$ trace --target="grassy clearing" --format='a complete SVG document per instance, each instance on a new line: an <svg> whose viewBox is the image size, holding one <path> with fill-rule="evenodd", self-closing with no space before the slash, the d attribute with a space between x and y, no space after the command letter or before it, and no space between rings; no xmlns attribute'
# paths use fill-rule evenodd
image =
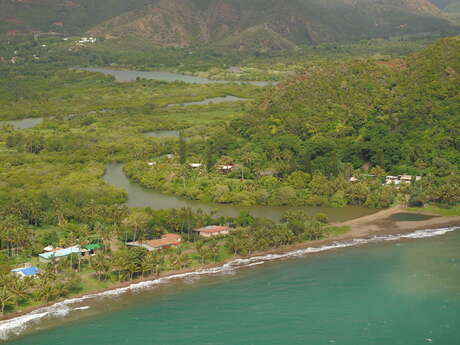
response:
<svg viewBox="0 0 460 345"><path fill-rule="evenodd" d="M431 205L424 207L413 208L409 208L405 209L408 211L417 212L426 212L440 215L445 216L460 216L460 205L451 206L437 205Z"/></svg>

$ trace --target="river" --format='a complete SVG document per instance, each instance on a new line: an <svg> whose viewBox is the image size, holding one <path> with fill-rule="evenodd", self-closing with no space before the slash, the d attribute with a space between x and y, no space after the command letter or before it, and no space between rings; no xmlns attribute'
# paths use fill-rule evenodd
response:
<svg viewBox="0 0 460 345"><path fill-rule="evenodd" d="M38 118L28 118L16 120L6 121L0 121L0 125L4 124L8 124L13 126L18 129L27 129L32 128L44 122L44 118L40 117L36 117Z"/></svg>
<svg viewBox="0 0 460 345"><path fill-rule="evenodd" d="M274 255L239 262L203 275L191 274L169 282L165 279L136 285L129 290L120 290L67 304L60 304L16 320L0 323L0 336L5 337L12 332L21 333L22 337L8 343L12 345L66 345L87 344L110 345L246 345L422 345L427 344L456 345L460 343L460 231L418 231L407 239L383 238L378 242L352 248L332 249L313 255L309 250L291 253L292 260L284 261L271 261Z"/></svg>
<svg viewBox="0 0 460 345"><path fill-rule="evenodd" d="M138 78L171 82L179 81L194 84L222 84L227 83L250 84L263 87L264 86L272 85L274 83L259 81L235 81L215 80L194 76L185 75L176 73L160 71L145 71L123 70L116 70L105 68L77 68L80 70L91 72L95 72L113 76L117 81L126 82L134 81Z"/></svg>
<svg viewBox="0 0 460 345"><path fill-rule="evenodd" d="M122 164L116 163L112 163L107 166L106 172L104 179L107 183L127 191L128 195L127 205L131 207L150 207L157 210L160 209L189 207L194 210L201 209L205 211L217 211L217 215L237 217L242 212L247 212L256 217L263 217L271 219L275 221L279 221L284 213L289 210L303 210L312 215L319 213L323 213L328 215L330 221L342 221L360 217L374 213L376 210L360 207L354 207L350 206L343 208L319 207L292 207L284 206L280 207L270 206L246 206L219 204L189 200L177 197L173 195L166 195L150 189L145 188L127 178L124 173Z"/></svg>
<svg viewBox="0 0 460 345"><path fill-rule="evenodd" d="M218 97L208 98L201 101L186 102L178 104L169 104L168 107L182 106L201 105L206 105L219 103L230 102L243 101L247 101L251 100L247 98L242 98L229 95L226 96L220 97Z"/></svg>

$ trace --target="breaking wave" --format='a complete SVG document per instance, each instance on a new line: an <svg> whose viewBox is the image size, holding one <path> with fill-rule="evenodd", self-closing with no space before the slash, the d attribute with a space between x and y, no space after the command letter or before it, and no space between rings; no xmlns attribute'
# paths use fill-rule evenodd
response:
<svg viewBox="0 0 460 345"><path fill-rule="evenodd" d="M29 327L45 319L63 317L74 311L90 309L90 306L81 306L82 302L97 299L111 297L120 295L129 291L138 291L148 289L173 280L181 279L192 282L202 276L223 273L233 273L240 268L256 266L261 265L268 261L290 258L301 257L312 253L316 253L343 248L358 246L366 244L405 239L420 239L444 235L459 229L458 227L451 227L447 228L421 230L407 234L376 236L365 239L355 239L347 241L340 241L327 245L319 247L312 247L301 249L279 254L270 254L241 259L236 259L220 266L206 269L202 269L190 272L178 274L152 280L135 283L128 286L102 292L86 295L82 297L69 299L54 304L50 306L40 308L27 314L14 318L0 322L0 340L6 341L11 336L19 335Z"/></svg>

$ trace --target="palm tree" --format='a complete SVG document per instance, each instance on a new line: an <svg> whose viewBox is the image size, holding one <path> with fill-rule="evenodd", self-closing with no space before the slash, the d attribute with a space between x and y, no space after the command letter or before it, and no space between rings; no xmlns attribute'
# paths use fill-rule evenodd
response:
<svg viewBox="0 0 460 345"><path fill-rule="evenodd" d="M59 289L57 289L55 285L49 282L45 282L47 283L40 285L37 294L38 299L43 301L47 303L55 298L60 295L60 293Z"/></svg>
<svg viewBox="0 0 460 345"><path fill-rule="evenodd" d="M12 281L8 287L8 288L12 294L13 293L17 298L18 299L27 299L28 295L27 291L30 287L29 282L25 279L17 278L13 280Z"/></svg>
<svg viewBox="0 0 460 345"><path fill-rule="evenodd" d="M3 316L5 308L7 305L11 305L14 300L14 296L9 290L7 287L8 286L2 286L4 287L0 288L0 296L1 312Z"/></svg>
<svg viewBox="0 0 460 345"><path fill-rule="evenodd" d="M110 260L102 253L100 252L93 256L90 261L91 267L95 270L99 280L103 280L102 277L106 278L111 269L111 265Z"/></svg>
<svg viewBox="0 0 460 345"><path fill-rule="evenodd" d="M204 264L206 258L205 253L206 253L204 243L203 241L198 241L196 242L195 243L195 247L196 251L199 256L201 260L201 264Z"/></svg>
<svg viewBox="0 0 460 345"><path fill-rule="evenodd" d="M217 242L215 241L214 241L209 244L209 248L211 256L212 257L214 262L216 262L219 255L219 252L220 248Z"/></svg>

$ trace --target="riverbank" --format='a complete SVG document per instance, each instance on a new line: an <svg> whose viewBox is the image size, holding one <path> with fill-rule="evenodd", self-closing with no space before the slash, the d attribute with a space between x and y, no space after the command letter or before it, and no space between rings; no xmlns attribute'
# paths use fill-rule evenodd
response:
<svg viewBox="0 0 460 345"><path fill-rule="evenodd" d="M401 238L408 238L404 235L420 230L460 227L460 216L441 216L421 211L416 213L432 216L433 218L421 221L398 221L391 218L392 215L407 211L401 205L366 216L348 221L330 224L331 226L342 227L347 227L351 229L344 234L315 241L309 241L261 252L252 253L249 257L235 257L218 263L187 269L165 272L157 276L147 276L140 279L124 282L115 283L109 287L79 294L60 299L47 304L38 305L8 314L0 318L0 321L15 319L38 310L68 301L76 301L83 298L91 298L111 291L129 288L143 283L166 279L179 279L190 274L212 274L217 269L239 261L255 262L260 258L274 257L270 259L283 258L299 251L306 250L310 253L320 252L325 250L346 247L357 244L377 236L401 235ZM345 241L352 244L336 245Z"/></svg>

